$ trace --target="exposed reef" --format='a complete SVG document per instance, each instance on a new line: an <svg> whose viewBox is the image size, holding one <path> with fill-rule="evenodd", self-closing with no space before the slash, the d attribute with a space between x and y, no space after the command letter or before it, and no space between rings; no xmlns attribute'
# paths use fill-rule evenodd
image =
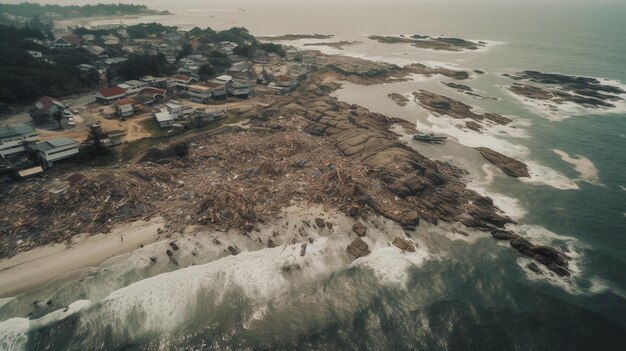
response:
<svg viewBox="0 0 626 351"><path fill-rule="evenodd" d="M409 44L419 48L435 50L455 51L472 50L477 50L487 44L481 41L477 42L474 42L458 38L452 38L440 36L441 37L434 37L418 35L414 35L409 37L405 36L388 36L372 35L367 38L386 44Z"/></svg>

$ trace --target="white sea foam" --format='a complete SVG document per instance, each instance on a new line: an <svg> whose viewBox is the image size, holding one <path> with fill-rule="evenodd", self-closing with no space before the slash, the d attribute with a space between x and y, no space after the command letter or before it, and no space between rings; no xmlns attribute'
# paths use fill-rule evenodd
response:
<svg viewBox="0 0 626 351"><path fill-rule="evenodd" d="M580 188L574 181L561 173L551 168L539 164L533 161L525 161L531 178L517 178L521 181L527 183L544 184L560 190L576 190Z"/></svg>
<svg viewBox="0 0 626 351"><path fill-rule="evenodd" d="M493 201L497 208L501 210L510 217L515 220L520 220L527 214L527 210L522 206L519 200L509 196L502 194L488 191L484 188L476 184L470 183L467 188L473 190L482 195L490 197Z"/></svg>
<svg viewBox="0 0 626 351"><path fill-rule="evenodd" d="M32 320L24 318L12 318L0 323L0 349L8 351L18 351L25 350L28 339L28 331L32 329L36 329L50 324L63 319L78 312L83 309L89 306L91 302L84 300L78 300L69 305L67 309L60 309L50 313L38 319Z"/></svg>
<svg viewBox="0 0 626 351"><path fill-rule="evenodd" d="M416 253L407 252L403 253L395 246L376 249L369 255L354 261L350 267L359 266L364 266L372 269L378 280L386 283L402 285L408 281L409 267L421 267L430 257L429 252L421 245L417 245Z"/></svg>
<svg viewBox="0 0 626 351"><path fill-rule="evenodd" d="M12 318L5 321L0 322L0 346L2 350L11 351L18 351L25 350L26 344L28 340L27 333L30 327L30 321L25 318Z"/></svg>
<svg viewBox="0 0 626 351"><path fill-rule="evenodd" d="M572 157L567 153L561 150L553 149L553 152L560 156L562 160L574 166L575 170L580 174L580 179L587 182L591 184L599 185L600 183L599 171L595 166L592 161L585 157L577 154Z"/></svg>

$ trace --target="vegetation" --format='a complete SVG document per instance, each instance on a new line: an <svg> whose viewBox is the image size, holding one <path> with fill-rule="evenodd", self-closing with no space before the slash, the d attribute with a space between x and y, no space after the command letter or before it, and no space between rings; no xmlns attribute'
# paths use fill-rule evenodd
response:
<svg viewBox="0 0 626 351"><path fill-rule="evenodd" d="M129 55L128 60L122 63L119 68L118 73L125 77L127 79L137 79L145 75L153 75L160 76L170 74L172 73L172 66L167 61L166 56L160 53L156 55L144 54L133 54Z"/></svg>
<svg viewBox="0 0 626 351"><path fill-rule="evenodd" d="M216 70L222 71L227 69L232 66L232 62L225 53L216 50L212 50L208 55L207 59L210 66L211 66Z"/></svg>
<svg viewBox="0 0 626 351"><path fill-rule="evenodd" d="M256 41L255 37L249 33L248 29L241 27L234 27L230 29L218 32L217 32L210 28L202 29L195 27L186 33L186 39L188 40L194 38L205 44L216 43L227 41L236 43L239 45L245 44L247 42L252 42Z"/></svg>
<svg viewBox="0 0 626 351"><path fill-rule="evenodd" d="M81 49L73 49L55 50L39 45L25 38L44 39L44 34L40 31L29 27L17 28L12 26L0 25L0 85L0 101L8 103L31 101L45 95L56 97L78 93L97 82L92 80L92 76L81 76L76 66L83 63L91 63L92 55ZM45 55L46 59L37 59L28 54L28 50L40 51Z"/></svg>
<svg viewBox="0 0 626 351"><path fill-rule="evenodd" d="M37 16L44 18L67 18L117 15L121 14L128 15L155 13L155 11L149 9L144 5L122 4L102 4L78 6L76 5L63 6L59 5L32 3L28 2L17 4L0 4L0 13L5 21L19 22L19 19L30 18ZM13 23L0 22L6 24L15 24Z"/></svg>
<svg viewBox="0 0 626 351"><path fill-rule="evenodd" d="M177 29L177 27L165 26L159 23L153 23L143 23L135 25L130 26L126 28L128 35L132 38L147 38L152 35L162 34L162 33L175 30Z"/></svg>

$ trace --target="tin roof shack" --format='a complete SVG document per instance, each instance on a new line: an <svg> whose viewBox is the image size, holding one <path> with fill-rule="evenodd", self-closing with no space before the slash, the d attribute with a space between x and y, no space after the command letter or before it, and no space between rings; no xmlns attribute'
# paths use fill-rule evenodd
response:
<svg viewBox="0 0 626 351"><path fill-rule="evenodd" d="M130 117L134 115L134 110L135 100L131 98L124 98L124 99L116 101L114 104L115 110L117 114L120 118Z"/></svg>
<svg viewBox="0 0 626 351"><path fill-rule="evenodd" d="M54 162L72 157L79 153L78 144L76 141L67 137L60 137L32 145L28 145L28 148L32 151L36 152L37 159L45 170L52 167Z"/></svg>
<svg viewBox="0 0 626 351"><path fill-rule="evenodd" d="M124 89L118 86L107 88L103 88L98 91L95 96L96 100L97 101L102 104L110 104L115 101L119 100L125 97L126 93Z"/></svg>
<svg viewBox="0 0 626 351"><path fill-rule="evenodd" d="M9 158L26 151L25 145L30 142L35 143L39 140L38 135L34 128L28 125L16 125L14 126L10 126L0 127L0 158Z"/></svg>

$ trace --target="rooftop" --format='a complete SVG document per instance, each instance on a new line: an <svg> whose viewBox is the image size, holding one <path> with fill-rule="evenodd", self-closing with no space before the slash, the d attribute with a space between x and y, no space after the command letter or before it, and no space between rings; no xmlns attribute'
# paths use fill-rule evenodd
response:
<svg viewBox="0 0 626 351"><path fill-rule="evenodd" d="M51 139L44 142L39 143L34 146L35 149L44 152L57 148L73 145L77 145L76 141L70 138L66 137L60 137L58 138Z"/></svg>
<svg viewBox="0 0 626 351"><path fill-rule="evenodd" d="M36 133L35 129L28 125L15 125L13 126L9 126L1 127L0 125L0 138L5 138Z"/></svg>
<svg viewBox="0 0 626 351"><path fill-rule="evenodd" d="M98 93L104 97L111 97L121 95L125 93L124 89L118 86L114 86L114 87L107 88L103 88L98 91Z"/></svg>

